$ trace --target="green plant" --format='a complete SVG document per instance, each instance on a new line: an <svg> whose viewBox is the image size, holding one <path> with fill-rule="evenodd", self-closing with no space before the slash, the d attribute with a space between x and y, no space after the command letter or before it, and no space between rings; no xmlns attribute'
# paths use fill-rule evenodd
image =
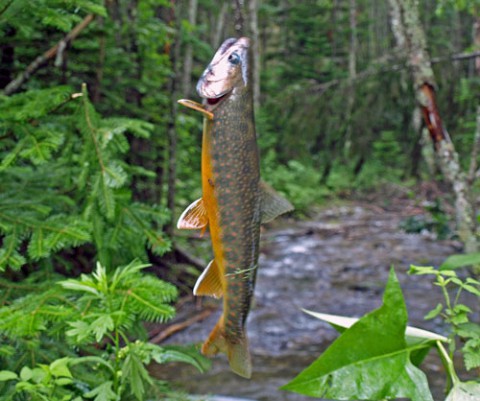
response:
<svg viewBox="0 0 480 401"><path fill-rule="evenodd" d="M399 227L407 233L420 233L426 230L435 233L437 238L441 240L450 238L454 235L450 227L450 219L442 207L442 206L437 198L435 201L424 205L425 210L430 214L427 216L422 215L418 216L409 216L401 221Z"/></svg>
<svg viewBox="0 0 480 401"><path fill-rule="evenodd" d="M84 398L100 401L137 399L143 400L148 387L154 384L146 368L152 361L159 363L177 361L190 363L202 371L208 367L208 362L194 349L171 347L162 347L139 340L132 339L142 326L142 321L154 322L167 320L174 316L175 309L169 304L178 296L175 287L160 280L154 276L141 273L148 266L135 261L110 273L99 263L92 274L82 275L80 279L60 280L47 297L46 292L21 298L11 304L0 309L0 331L5 337L34 338L44 334L65 333L64 345L69 344L71 356L59 357L49 363L32 364L32 368L25 365L19 369L19 374L12 370L0 371L0 382L4 382L0 400L7 400L15 394L29 395L31 400L80 400ZM12 324L15 319L20 322L20 328Z"/></svg>
<svg viewBox="0 0 480 401"><path fill-rule="evenodd" d="M382 307L358 319L312 313L316 317L328 322L342 334L317 360L283 388L284 389L315 397L344 400L380 400L400 398L408 398L414 401L424 401L433 400L425 375L420 369L421 363L431 348L437 349L448 373L450 382L447 401L476 401L480 395L480 383L476 381L461 382L453 367L452 340L433 333L418 329L407 327L408 316L402 292L393 269L386 287ZM466 307L450 304L446 309L447 316L465 322ZM467 281L461 283L464 290L466 285L472 286L471 292L478 292L478 282ZM437 275L455 283L453 271L447 270L451 273ZM414 268L421 274L431 274L434 268ZM444 343L450 344L450 354L445 350Z"/></svg>
<svg viewBox="0 0 480 401"><path fill-rule="evenodd" d="M130 148L126 134L148 139L154 125L144 121L124 118L103 118L94 110L84 84L80 93L74 93L71 88L65 86L30 91L9 97L0 97L0 158L0 171L2 178L0 197L0 271L9 268L18 271L23 265L41 262L45 265L61 265L67 268L80 262L67 255L74 247L82 247L86 253L98 258L104 265L123 264L136 257L147 260L147 246L156 254L162 254L169 249L170 241L164 237L161 228L169 216L164 207L134 201L130 184L134 177L152 173L139 166L127 163L126 156Z"/></svg>
<svg viewBox="0 0 480 401"><path fill-rule="evenodd" d="M459 340L462 342L461 352L462 352L466 369L469 370L480 367L480 324L472 321L472 315L474 312L470 307L462 303L462 294L468 292L476 297L480 301L480 281L470 277L462 278L456 273L455 269L469 265L478 265L480 262L480 254L469 254L465 255L454 255L450 257L437 269L430 267L425 267L411 266L410 274L421 275L434 275L434 284L440 288L444 297L444 303L440 303L425 316L425 319L432 319L440 316L450 327L449 357L452 359Z"/></svg>
<svg viewBox="0 0 480 401"><path fill-rule="evenodd" d="M321 179L321 174L312 167L295 160L290 160L287 164L275 167L266 168L263 175L268 182L279 192L284 193L287 199L291 200L295 207L295 212L301 214L306 214L313 205L320 203L329 194L329 190L324 188L320 183Z"/></svg>

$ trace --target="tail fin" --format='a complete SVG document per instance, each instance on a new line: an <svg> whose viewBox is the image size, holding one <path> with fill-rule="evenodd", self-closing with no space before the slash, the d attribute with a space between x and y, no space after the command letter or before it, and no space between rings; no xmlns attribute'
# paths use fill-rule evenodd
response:
<svg viewBox="0 0 480 401"><path fill-rule="evenodd" d="M202 353L207 356L213 356L220 352L227 354L231 370L235 373L246 378L250 378L252 373L252 367L247 338L244 333L233 341L227 341L224 334L223 321L223 316L222 316L212 331L202 347Z"/></svg>

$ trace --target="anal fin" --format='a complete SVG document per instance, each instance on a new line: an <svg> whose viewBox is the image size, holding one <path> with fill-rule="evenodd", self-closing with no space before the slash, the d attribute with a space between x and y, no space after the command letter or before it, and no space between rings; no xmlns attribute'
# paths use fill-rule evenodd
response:
<svg viewBox="0 0 480 401"><path fill-rule="evenodd" d="M222 285L220 272L217 264L214 259L210 262L206 268L200 276L197 281L193 291L194 295L200 295L211 296L217 298L223 297L223 289Z"/></svg>

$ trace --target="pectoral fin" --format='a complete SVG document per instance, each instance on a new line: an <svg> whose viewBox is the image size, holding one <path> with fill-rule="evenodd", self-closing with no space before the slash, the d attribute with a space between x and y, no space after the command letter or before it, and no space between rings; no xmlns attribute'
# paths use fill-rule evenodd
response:
<svg viewBox="0 0 480 401"><path fill-rule="evenodd" d="M177 223L177 229L205 229L208 223L208 219L205 207L202 198L200 198L187 207L180 217Z"/></svg>
<svg viewBox="0 0 480 401"><path fill-rule="evenodd" d="M185 99L182 99L178 100L179 105L180 104L191 109L198 111L204 115L207 119L212 120L213 120L213 113L205 109L205 107L201 104L191 100Z"/></svg>
<svg viewBox="0 0 480 401"><path fill-rule="evenodd" d="M274 219L280 215L290 211L294 210L293 205L286 199L279 194L265 182L261 181L260 183L261 203L261 223L266 223Z"/></svg>
<svg viewBox="0 0 480 401"><path fill-rule="evenodd" d="M216 263L215 260L212 260L207 267L200 276L197 281L193 291L194 295L202 295L211 296L216 298L220 298L223 294L223 290L221 280L220 272Z"/></svg>

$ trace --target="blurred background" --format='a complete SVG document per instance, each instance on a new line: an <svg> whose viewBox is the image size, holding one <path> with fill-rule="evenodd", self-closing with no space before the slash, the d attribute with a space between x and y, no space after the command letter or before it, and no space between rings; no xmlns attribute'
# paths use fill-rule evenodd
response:
<svg viewBox="0 0 480 401"><path fill-rule="evenodd" d="M177 286L189 305L188 311L199 311L190 297L193 284L210 257L210 242L195 232L178 233L174 224L185 207L201 196L200 164L202 120L200 115L176 104L181 97L200 101L194 86L224 38L246 36L252 38L255 115L263 178L295 205L295 212L267 229L261 259L267 266L258 284L283 273L279 266L295 267L295 255L313 255L319 264L332 266L332 273L316 273L312 260L301 260L300 275L278 283L276 296L298 280L291 292L309 294L302 286L316 276L316 290L342 286L352 314L370 311L369 296L378 295L391 263L439 263L452 252L478 252L476 204L480 131L480 6L477 0L305 0L236 0L219 2L208 0L0 0L0 263L3 307L35 288L41 292L57 274L70 277L91 272L98 260L110 271L136 258L152 264L151 272ZM312 341L297 334L295 342L253 339L257 357L287 349L297 352ZM353 248L360 252L371 247L371 253L353 256L358 262L335 262ZM263 289L258 308L273 311L272 298ZM211 326L210 322L197 334L188 334L184 342L201 341ZM435 301L429 298L416 314L418 322ZM260 330L266 323L259 313L252 324ZM420 295L430 290L412 284L412 292ZM279 322L272 323L271 339L278 335ZM364 302L352 301L353 293L365 294ZM274 391L261 399L281 399ZM326 304L343 309L336 298ZM305 295L299 307L314 301ZM157 335L163 328L151 328L151 338ZM351 245L362 238L371 242ZM331 249L338 255L326 256Z"/></svg>

